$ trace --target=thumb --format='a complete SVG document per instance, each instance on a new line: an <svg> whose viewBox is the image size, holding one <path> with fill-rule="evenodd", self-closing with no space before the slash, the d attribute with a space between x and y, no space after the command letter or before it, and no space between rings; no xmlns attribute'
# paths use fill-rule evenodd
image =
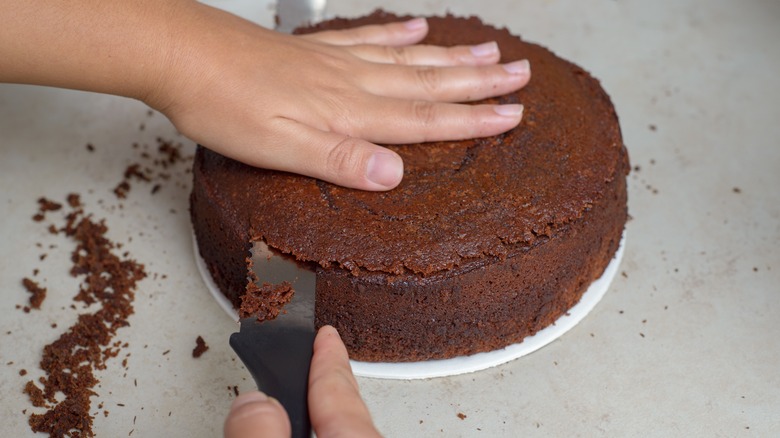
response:
<svg viewBox="0 0 780 438"><path fill-rule="evenodd" d="M291 433L290 423L286 412L280 403L276 400L267 396L263 392L253 391L239 396L234 401L224 424L224 438L274 438L289 437Z"/></svg>
<svg viewBox="0 0 780 438"><path fill-rule="evenodd" d="M346 187L372 191L382 191L391 189L399 184L403 176L403 161L399 155L388 149L362 139L328 131L324 131L293 120L284 120L277 124L276 135L269 136L262 148L254 148L244 152L238 159L252 165L306 175Z"/></svg>

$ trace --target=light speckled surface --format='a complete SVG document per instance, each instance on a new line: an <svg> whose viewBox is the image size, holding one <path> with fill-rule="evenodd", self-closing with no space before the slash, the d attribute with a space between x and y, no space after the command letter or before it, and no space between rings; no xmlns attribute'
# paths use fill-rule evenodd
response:
<svg viewBox="0 0 780 438"><path fill-rule="evenodd" d="M640 167L629 176L629 238L621 272L604 298L586 320L556 342L526 357L494 369L456 377L407 382L360 379L361 387L380 429L388 436L780 436L780 232L780 50L780 2L692 0L659 2L596 0L402 2L385 7L396 12L474 14L545 45L600 77L617 108L633 165ZM4 85L0 86L0 285L0 386L4 395L0 407L6 436L31 436L22 411L32 409L21 390L26 380L37 377L41 349L74 320L77 313L68 307L78 284L67 273L71 244L31 220L39 196L60 200L69 192L81 192L88 210L107 220L111 235L153 274L140 285L130 327L120 330L118 338L130 346L98 376L102 382L93 401L111 412L107 418L95 407L97 436L220 436L222 419L233 397L232 385L248 391L253 384L226 342L235 327L203 288L192 258L187 207L189 176L181 169L152 197L149 185L136 184L121 208L111 191L127 165L140 159L132 143L153 145L156 136L185 142L159 113L149 116L144 105L124 99L44 88ZM28 298L19 281L34 270L49 293L42 310L27 315L14 307ZM269 2L216 1L212 2L268 25L273 19ZM332 1L329 6L331 16L369 13L381 3L367 0ZM197 335L203 336L211 348L197 361L190 356ZM91 155L84 147L89 142L97 148ZM127 370L119 362L129 352Z"/></svg>

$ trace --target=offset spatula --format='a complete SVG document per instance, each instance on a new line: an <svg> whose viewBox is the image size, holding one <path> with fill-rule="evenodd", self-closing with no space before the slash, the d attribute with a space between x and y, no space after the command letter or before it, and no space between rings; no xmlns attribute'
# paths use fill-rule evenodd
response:
<svg viewBox="0 0 780 438"><path fill-rule="evenodd" d="M230 344L253 376L260 390L280 401L289 415L292 427L292 437L311 437L311 430L307 402L308 377L315 331L315 297L316 275L314 271L307 269L291 259L271 252L264 242L255 242L252 251L254 272L261 283L279 284L286 281L292 284L294 292L292 299L275 319L259 322L256 317L245 318L240 320L240 332L231 334Z"/></svg>
<svg viewBox="0 0 780 438"><path fill-rule="evenodd" d="M312 271L302 267L293 260L272 253L264 242L255 242L252 249L254 272L261 283L279 284L285 281L292 283L294 293L293 298L283 309L283 313L272 320L258 323L255 317L240 320L240 332L231 334L230 344L253 376L260 390L280 401L290 417L293 438L311 438L311 428L307 403L308 389L308 379L315 329L314 319L316 274ZM322 20L327 0L277 0L276 31L290 33L296 27Z"/></svg>

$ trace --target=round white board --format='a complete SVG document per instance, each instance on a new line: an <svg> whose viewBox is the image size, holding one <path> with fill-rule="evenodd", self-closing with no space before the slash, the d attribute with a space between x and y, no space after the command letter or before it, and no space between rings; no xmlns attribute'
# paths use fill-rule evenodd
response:
<svg viewBox="0 0 780 438"><path fill-rule="evenodd" d="M441 377L473 372L500 365L531 353L554 341L576 325L592 310L605 294L618 270L625 245L625 231L618 249L614 257L600 278L591 284L578 303L551 325L531 336L525 338L522 342L508 346L499 350L448 359L398 363L382 363L350 361L355 376L389 379L419 379ZM238 321L238 315L231 303L218 289L197 249L197 244L193 237L196 264L208 290L221 307L233 320Z"/></svg>

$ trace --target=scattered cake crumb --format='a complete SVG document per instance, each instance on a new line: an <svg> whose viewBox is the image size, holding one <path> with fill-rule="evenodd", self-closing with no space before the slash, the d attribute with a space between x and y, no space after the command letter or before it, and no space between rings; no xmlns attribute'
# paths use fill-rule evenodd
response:
<svg viewBox="0 0 780 438"><path fill-rule="evenodd" d="M191 355L195 358L197 358L201 357L203 353L209 349L209 348L202 337L203 336L198 336L196 339L196 346L193 350Z"/></svg>
<svg viewBox="0 0 780 438"><path fill-rule="evenodd" d="M125 199L130 189L130 184L126 181L122 181L117 185L113 191L117 197L121 199Z"/></svg>
<svg viewBox="0 0 780 438"><path fill-rule="evenodd" d="M71 208L77 208L81 207L81 204L80 195L75 193L68 194L66 199L68 204Z"/></svg>
<svg viewBox="0 0 780 438"><path fill-rule="evenodd" d="M124 172L122 181L118 183L114 190L114 194L120 199L126 198L132 187L132 182L141 182L146 183L165 181L169 181L173 175L164 171L174 166L192 161L191 155L186 157L181 153L183 146L181 143L176 143L157 137L157 155L152 155L147 151L148 145L143 145L144 150L140 154L140 158L146 162L144 164L137 162L129 165ZM162 188L162 184L157 183L151 188L151 193L155 194ZM133 149L138 149L142 147L137 143L132 143Z"/></svg>
<svg viewBox="0 0 780 438"><path fill-rule="evenodd" d="M55 202L43 197L42 197L37 200L39 207L38 211L33 217L33 221L40 222L45 220L45 212L57 211L62 208L62 204Z"/></svg>
<svg viewBox="0 0 780 438"><path fill-rule="evenodd" d="M462 413L458 413L457 416L459 419L463 420L468 417L466 415Z"/></svg>
<svg viewBox="0 0 780 438"><path fill-rule="evenodd" d="M29 298L30 307L34 309L39 309L42 303L46 297L47 289L42 287L36 282L26 277L22 279L23 285L27 291L31 294Z"/></svg>

